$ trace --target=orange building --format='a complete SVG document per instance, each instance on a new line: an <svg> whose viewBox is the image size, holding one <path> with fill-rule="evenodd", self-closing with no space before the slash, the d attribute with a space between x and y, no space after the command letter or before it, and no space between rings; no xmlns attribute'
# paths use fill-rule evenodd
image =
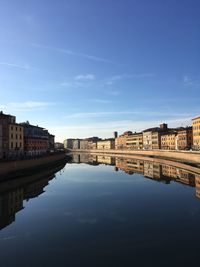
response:
<svg viewBox="0 0 200 267"><path fill-rule="evenodd" d="M121 135L119 137L115 138L115 149L125 149L127 148L126 145L127 138L133 134L131 131L127 131L125 132Z"/></svg>

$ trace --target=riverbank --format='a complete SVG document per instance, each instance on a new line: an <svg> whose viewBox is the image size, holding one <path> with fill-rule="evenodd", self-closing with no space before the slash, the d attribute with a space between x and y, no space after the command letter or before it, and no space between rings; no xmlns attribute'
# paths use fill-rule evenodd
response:
<svg viewBox="0 0 200 267"><path fill-rule="evenodd" d="M46 155L42 157L36 158L27 159L11 161L3 162L0 163L0 181L10 178L15 177L22 176L26 174L27 172L38 169L42 169L46 167L51 166L58 163L63 161L64 160L69 161L70 157L64 153L57 153L59 154L54 154Z"/></svg>
<svg viewBox="0 0 200 267"><path fill-rule="evenodd" d="M172 151L164 150L114 150L116 149L110 150L95 150L97 149L91 150L82 150L78 149L80 150L71 150L72 153L76 152L77 153L89 153L106 154L110 154L115 156L118 155L124 155L129 156L131 155L136 156L151 157L156 158L167 159L187 164L192 164L199 165L200 167L200 152L198 151L176 151L170 150Z"/></svg>

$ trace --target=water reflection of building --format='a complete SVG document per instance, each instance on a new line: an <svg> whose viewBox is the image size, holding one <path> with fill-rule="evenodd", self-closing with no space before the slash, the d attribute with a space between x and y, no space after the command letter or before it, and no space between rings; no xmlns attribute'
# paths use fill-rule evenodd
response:
<svg viewBox="0 0 200 267"><path fill-rule="evenodd" d="M180 169L177 168L177 177L176 181L179 182L180 182L187 185L194 186L195 186L195 174L190 173L184 170Z"/></svg>
<svg viewBox="0 0 200 267"><path fill-rule="evenodd" d="M199 198L200 198L200 174L196 174L195 177L195 181L196 193L196 197Z"/></svg>
<svg viewBox="0 0 200 267"><path fill-rule="evenodd" d="M55 176L56 175L52 175L52 176L45 178L41 180L35 182L28 185L24 188L24 196L23 196L27 201L32 198L38 197L40 195L45 192L44 189L49 183L49 180L53 179Z"/></svg>
<svg viewBox="0 0 200 267"><path fill-rule="evenodd" d="M0 192L0 229L4 228L10 224L15 221L15 217L16 213L23 209L23 201L26 200L37 197L46 191L43 190L49 183L49 181L55 177L55 173L62 169L65 166L66 162L61 165L54 167L50 169L44 170L41 172L37 172L34 174L20 178L15 179L6 181L1 183ZM16 189L16 180L18 185Z"/></svg>
<svg viewBox="0 0 200 267"><path fill-rule="evenodd" d="M82 153L84 154L80 154L80 163L85 163L93 165L98 165L97 161L97 157L96 155L88 154Z"/></svg>
<svg viewBox="0 0 200 267"><path fill-rule="evenodd" d="M116 158L116 167L120 169L129 174L138 173L143 173L144 167L144 162L140 160L124 158Z"/></svg>
<svg viewBox="0 0 200 267"><path fill-rule="evenodd" d="M156 181L162 182L168 184L173 181L194 187L196 186L196 196L200 199L200 175L195 174L175 166L168 165L162 164L151 160L147 161L139 159L132 158L118 157L114 158L107 155L98 155L96 156L84 153L79 155L75 153L73 157L73 162L77 163L81 163L81 162L89 164L94 164L94 160L96 160L96 164L100 164L115 165L115 171L121 170L130 175L137 173L142 174L146 177Z"/></svg>
<svg viewBox="0 0 200 267"><path fill-rule="evenodd" d="M73 154L73 155L72 159L73 163L78 163L76 164L81 163L80 158L80 154Z"/></svg>
<svg viewBox="0 0 200 267"><path fill-rule="evenodd" d="M3 193L5 194L0 195L0 229L1 229L7 226L14 221L15 221L15 214L18 212L22 209L23 209L23 188L19 188L21 189L12 190L14 191Z"/></svg>
<svg viewBox="0 0 200 267"><path fill-rule="evenodd" d="M171 178L171 179L176 181L177 182L178 182L192 186L195 186L195 175L186 171L181 169L174 166L164 165L162 165L162 174L167 177Z"/></svg>
<svg viewBox="0 0 200 267"><path fill-rule="evenodd" d="M102 157L102 155L98 155L97 158L97 162L101 164L111 165L115 165L115 158L103 155Z"/></svg>
<svg viewBox="0 0 200 267"><path fill-rule="evenodd" d="M177 168L173 166L167 165L162 165L162 174L167 177L169 177L175 179L177 178Z"/></svg>
<svg viewBox="0 0 200 267"><path fill-rule="evenodd" d="M148 162L144 162L144 176L149 177L147 178L152 178L157 180L161 179L162 174L161 173L161 165L157 163Z"/></svg>
<svg viewBox="0 0 200 267"><path fill-rule="evenodd" d="M104 164L109 165L115 165L115 158L107 156L108 155L98 155L82 153L80 154L73 154L73 163L84 163L92 165Z"/></svg>

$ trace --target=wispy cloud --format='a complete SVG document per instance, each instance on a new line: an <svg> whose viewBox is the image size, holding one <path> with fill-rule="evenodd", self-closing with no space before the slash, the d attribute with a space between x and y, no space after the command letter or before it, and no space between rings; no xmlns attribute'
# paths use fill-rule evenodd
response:
<svg viewBox="0 0 200 267"><path fill-rule="evenodd" d="M0 62L0 65L8 67L21 69L26 70L30 70L31 68L28 64L24 65L21 65L12 63L4 62Z"/></svg>
<svg viewBox="0 0 200 267"><path fill-rule="evenodd" d="M123 111L119 112L90 112L76 113L69 115L68 115L64 118L71 118L75 119L76 117L76 119L80 118L78 119L85 118L99 118L112 116L121 115L126 115L133 114L133 112L126 111Z"/></svg>
<svg viewBox="0 0 200 267"><path fill-rule="evenodd" d="M90 101L95 102L101 104L109 104L113 103L113 101L104 99L90 99Z"/></svg>
<svg viewBox="0 0 200 267"><path fill-rule="evenodd" d="M110 77L105 80L105 83L108 85L112 85L117 81L125 79L143 78L151 78L157 76L153 73L137 73L133 74L125 74L115 75Z"/></svg>
<svg viewBox="0 0 200 267"><path fill-rule="evenodd" d="M122 115L127 115L125 116L132 115L144 115L147 117L153 116L158 117L160 116L165 117L171 118L174 117L184 117L193 116L190 114L182 113L178 114L174 114L174 112L171 113L167 112L162 112L147 110L137 110L135 111L121 111L95 112L87 112L75 113L65 116L65 118L72 119L77 119L88 118L86 119L93 118L105 118L114 117Z"/></svg>
<svg viewBox="0 0 200 267"><path fill-rule="evenodd" d="M40 44L32 43L31 45L34 47L46 49L61 53L71 56L74 56L83 58L94 61L105 63L115 64L116 63L108 59L92 55L85 53L81 53L77 52L67 49L58 48L50 46L48 46Z"/></svg>
<svg viewBox="0 0 200 267"><path fill-rule="evenodd" d="M91 81L95 80L95 76L92 74L82 74L75 76L75 78L73 79L80 81Z"/></svg>
<svg viewBox="0 0 200 267"><path fill-rule="evenodd" d="M110 90L111 89L107 90L104 92L108 95L113 96L115 97L118 96L123 92L119 90L114 90L112 89Z"/></svg>
<svg viewBox="0 0 200 267"><path fill-rule="evenodd" d="M28 101L24 102L11 102L5 105L0 105L0 109L7 111L5 112L22 111L31 111L45 108L49 106L54 105L54 103L46 102Z"/></svg>
<svg viewBox="0 0 200 267"><path fill-rule="evenodd" d="M183 78L183 82L184 86L187 86L200 87L200 80L198 79L193 79L187 75L186 74Z"/></svg>
<svg viewBox="0 0 200 267"><path fill-rule="evenodd" d="M94 82L96 78L94 74L80 74L73 77L66 79L67 80L63 82L59 85L66 87L71 88L78 88L85 87L83 88L89 87L94 84Z"/></svg>

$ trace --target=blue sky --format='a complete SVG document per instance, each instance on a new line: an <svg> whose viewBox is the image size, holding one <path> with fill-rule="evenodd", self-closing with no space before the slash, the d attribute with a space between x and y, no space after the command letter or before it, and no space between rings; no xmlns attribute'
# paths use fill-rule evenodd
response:
<svg viewBox="0 0 200 267"><path fill-rule="evenodd" d="M90 136L111 137L113 131L117 130L121 133L126 130L139 131L166 121L171 126L183 126L191 123L190 118L199 114L200 88L200 18L199 14L200 4L198 0L106 0L62 0L56 1L48 0L0 0L0 109L7 113L16 114L18 122L29 120L33 124L44 126L56 135L56 140L61 141L70 137L86 137Z"/></svg>

